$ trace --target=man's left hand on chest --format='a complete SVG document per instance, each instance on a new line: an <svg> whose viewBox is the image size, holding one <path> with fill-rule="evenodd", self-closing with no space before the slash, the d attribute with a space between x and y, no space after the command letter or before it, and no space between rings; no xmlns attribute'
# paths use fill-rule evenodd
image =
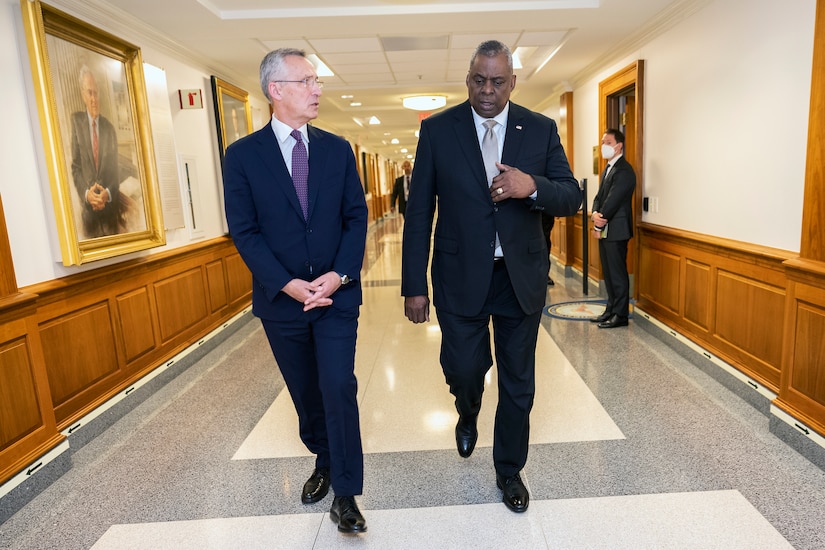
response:
<svg viewBox="0 0 825 550"><path fill-rule="evenodd" d="M521 199L529 197L536 191L535 181L531 175L527 174L516 168L500 163L496 163L501 173L494 177L490 189L491 197L494 202L500 202L506 199L512 198Z"/></svg>

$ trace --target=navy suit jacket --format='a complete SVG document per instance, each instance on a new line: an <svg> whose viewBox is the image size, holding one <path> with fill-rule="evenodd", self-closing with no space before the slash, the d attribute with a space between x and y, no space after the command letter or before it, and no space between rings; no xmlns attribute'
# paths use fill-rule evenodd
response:
<svg viewBox="0 0 825 550"><path fill-rule="evenodd" d="M312 280L329 271L347 275L356 280L332 294L333 307L341 309L356 308L361 304L362 294L358 280L363 261L367 224L367 208L352 149L344 139L308 125L309 144L308 219L304 219L295 189L271 125L267 126L230 145L226 152L224 166L225 209L230 233L239 252L253 275L253 314L264 319L282 321L298 319L304 306L280 290L293 278Z"/></svg>
<svg viewBox="0 0 825 550"><path fill-rule="evenodd" d="M607 241L614 241L629 240L633 235L633 218L632 205L636 181L635 172L623 155L617 161L606 177L601 183L593 202L592 211L601 213L608 221Z"/></svg>
<svg viewBox="0 0 825 550"><path fill-rule="evenodd" d="M426 273L434 212L438 210L432 262L433 303L436 308L463 316L478 315L486 301L492 277L496 230L499 236L509 276L521 309L527 314L540 311L546 300L546 280L549 264L546 240L542 232L541 210L552 216L574 215L581 205L580 188L570 169L553 120L511 102L501 162L533 176L537 189L537 199L509 199L496 204L491 198L470 103L466 102L427 118L422 123L405 218L402 265L402 296L429 295Z"/></svg>

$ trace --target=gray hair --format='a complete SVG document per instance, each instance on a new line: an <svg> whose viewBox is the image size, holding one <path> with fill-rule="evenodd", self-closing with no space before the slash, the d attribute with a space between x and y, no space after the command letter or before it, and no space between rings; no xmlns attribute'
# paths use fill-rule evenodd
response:
<svg viewBox="0 0 825 550"><path fill-rule="evenodd" d="M282 78L282 71L284 63L284 59L289 56L295 56L306 57L305 51L294 48L281 48L269 52L264 58L260 65L260 82L262 90L267 100L271 101L268 89L269 82Z"/></svg>
<svg viewBox="0 0 825 550"><path fill-rule="evenodd" d="M81 90L84 88L84 81L87 75L92 77L91 78L96 81L96 78L93 72L89 66L84 64L80 67L78 80Z"/></svg>
<svg viewBox="0 0 825 550"><path fill-rule="evenodd" d="M479 54L486 57L491 58L502 54L506 55L509 70L512 74L513 68L513 61L510 49L505 45L499 41L495 40L490 40L481 43L476 49L470 61L470 68L471 70Z"/></svg>

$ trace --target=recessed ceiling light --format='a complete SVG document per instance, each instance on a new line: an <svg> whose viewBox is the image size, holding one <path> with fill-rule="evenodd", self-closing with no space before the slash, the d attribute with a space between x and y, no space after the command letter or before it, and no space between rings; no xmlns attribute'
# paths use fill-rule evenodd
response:
<svg viewBox="0 0 825 550"><path fill-rule="evenodd" d="M381 122L376 116L372 116L369 120L369 125L377 125L381 124Z"/></svg>
<svg viewBox="0 0 825 550"><path fill-rule="evenodd" d="M393 138L391 141L391 144L399 144L399 140L397 138Z"/></svg>
<svg viewBox="0 0 825 550"><path fill-rule="evenodd" d="M362 106L362 103L360 102L351 102L350 105L352 107L358 107Z"/></svg>
<svg viewBox="0 0 825 550"><path fill-rule="evenodd" d="M307 56L314 66L319 77L331 76L335 76L333 72L317 55L313 54L308 54Z"/></svg>
<svg viewBox="0 0 825 550"><path fill-rule="evenodd" d="M341 99L350 99L354 98L354 96L350 94L348 95L341 95Z"/></svg>
<svg viewBox="0 0 825 550"><path fill-rule="evenodd" d="M446 103L446 96L440 95L419 95L417 96L410 96L402 99L402 103L405 108L422 111L437 109L443 107Z"/></svg>

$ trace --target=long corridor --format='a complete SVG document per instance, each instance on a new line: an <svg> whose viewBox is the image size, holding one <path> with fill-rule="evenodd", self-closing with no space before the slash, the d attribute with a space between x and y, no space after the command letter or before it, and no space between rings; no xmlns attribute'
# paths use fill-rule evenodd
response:
<svg viewBox="0 0 825 550"><path fill-rule="evenodd" d="M327 515L333 495L314 505L301 505L299 493L315 462L298 439L297 419L258 320L247 313L235 322L242 325L201 359L160 388L99 435L72 453L70 470L0 526L0 549L318 549L621 549L662 548L741 549L825 549L825 473L768 432L768 418L668 346L660 336L632 320L629 327L603 331L587 321L544 315L537 348L537 393L532 415L530 456L522 476L531 493L529 511L515 515L502 504L491 460L492 424L497 397L495 367L488 374L477 447L470 459L460 459L455 449L454 429L457 415L438 363L440 335L434 314L429 324L413 325L405 319L400 291L402 218L390 217L369 229L356 363L365 460L365 490L358 500L369 530L360 536L341 535ZM582 295L581 283L554 268L555 286L548 287L547 305L583 301L598 310L598 297Z"/></svg>

